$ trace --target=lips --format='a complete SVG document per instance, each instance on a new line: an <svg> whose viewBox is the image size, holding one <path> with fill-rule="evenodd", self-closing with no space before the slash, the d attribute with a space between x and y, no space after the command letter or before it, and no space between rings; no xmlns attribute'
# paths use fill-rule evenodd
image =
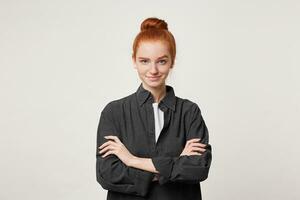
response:
<svg viewBox="0 0 300 200"><path fill-rule="evenodd" d="M147 77L148 79L154 81L159 79L161 77L159 76L153 76L151 77Z"/></svg>
<svg viewBox="0 0 300 200"><path fill-rule="evenodd" d="M159 76L154 76L156 77L147 77L150 78L159 78Z"/></svg>

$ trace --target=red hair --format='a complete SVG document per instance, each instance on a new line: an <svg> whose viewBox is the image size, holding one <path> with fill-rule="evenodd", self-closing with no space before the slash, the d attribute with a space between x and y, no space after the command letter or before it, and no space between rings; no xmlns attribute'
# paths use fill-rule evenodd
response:
<svg viewBox="0 0 300 200"><path fill-rule="evenodd" d="M173 66L176 54L176 46L175 39L171 32L168 31L168 24L163 20L153 17L152 18L148 18L144 20L141 24L140 31L136 37L133 44L133 49L132 58L136 59L136 56L137 50L141 42L148 41L160 41L164 42L168 45L168 49L170 53Z"/></svg>

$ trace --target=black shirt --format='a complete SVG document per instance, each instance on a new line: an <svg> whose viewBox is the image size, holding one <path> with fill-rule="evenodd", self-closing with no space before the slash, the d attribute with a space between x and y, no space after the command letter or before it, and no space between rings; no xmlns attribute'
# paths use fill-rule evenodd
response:
<svg viewBox="0 0 300 200"><path fill-rule="evenodd" d="M107 200L201 200L201 191L200 182L207 179L212 158L212 150L209 141L208 131L198 105L192 101L175 96L172 86L166 85L166 94L157 106L164 112L164 125L156 142L155 139L155 125L153 107L154 99L150 91L146 90L141 83L138 88L137 91L125 97L109 102L104 108L101 113L97 131L96 170L97 181L104 189L108 190L107 196ZM98 151L98 147L108 140L103 137L107 135L116 135L131 153L138 157L151 158L156 170L159 171L158 177L158 181L152 181L156 173L150 172L136 168L126 166L116 155L112 154L102 158ZM201 155L179 156L185 147L186 141L193 138L201 138L200 142L207 144L205 152Z"/></svg>

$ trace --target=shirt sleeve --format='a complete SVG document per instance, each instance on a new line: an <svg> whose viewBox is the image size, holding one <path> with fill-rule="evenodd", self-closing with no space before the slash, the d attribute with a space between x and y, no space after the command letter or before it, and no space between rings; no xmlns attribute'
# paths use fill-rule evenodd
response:
<svg viewBox="0 0 300 200"><path fill-rule="evenodd" d="M113 122L111 110L109 106L106 106L101 113L100 120L98 126L97 134L96 163L96 173L97 181L104 189L108 190L140 196L145 196L155 174L151 172L146 171L131 167L126 166L116 155L112 154L109 155L104 158L101 156L104 154L100 154L98 148L100 146L107 141L103 136L110 135L116 135L122 141L118 131L116 127Z"/></svg>
<svg viewBox="0 0 300 200"><path fill-rule="evenodd" d="M207 127L203 118L200 110L197 104L194 104L191 110L189 130L188 129L186 140L189 140L193 138L201 138L200 143L206 144L206 151L200 155L193 155L187 156L187 155L176 157L160 156L156 156L151 158L154 165L157 171L159 171L159 178L158 180L161 185L169 181L174 182L194 183L198 183L207 179L212 158L212 149L209 143L209 136Z"/></svg>

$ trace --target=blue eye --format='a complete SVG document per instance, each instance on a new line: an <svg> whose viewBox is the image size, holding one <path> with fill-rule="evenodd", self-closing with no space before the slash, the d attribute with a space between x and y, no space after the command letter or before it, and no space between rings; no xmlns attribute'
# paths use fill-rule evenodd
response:
<svg viewBox="0 0 300 200"><path fill-rule="evenodd" d="M147 63L147 60L140 60L140 62L144 64L145 63Z"/></svg>
<svg viewBox="0 0 300 200"><path fill-rule="evenodd" d="M162 64L164 64L168 61L164 60L161 60L159 62Z"/></svg>

